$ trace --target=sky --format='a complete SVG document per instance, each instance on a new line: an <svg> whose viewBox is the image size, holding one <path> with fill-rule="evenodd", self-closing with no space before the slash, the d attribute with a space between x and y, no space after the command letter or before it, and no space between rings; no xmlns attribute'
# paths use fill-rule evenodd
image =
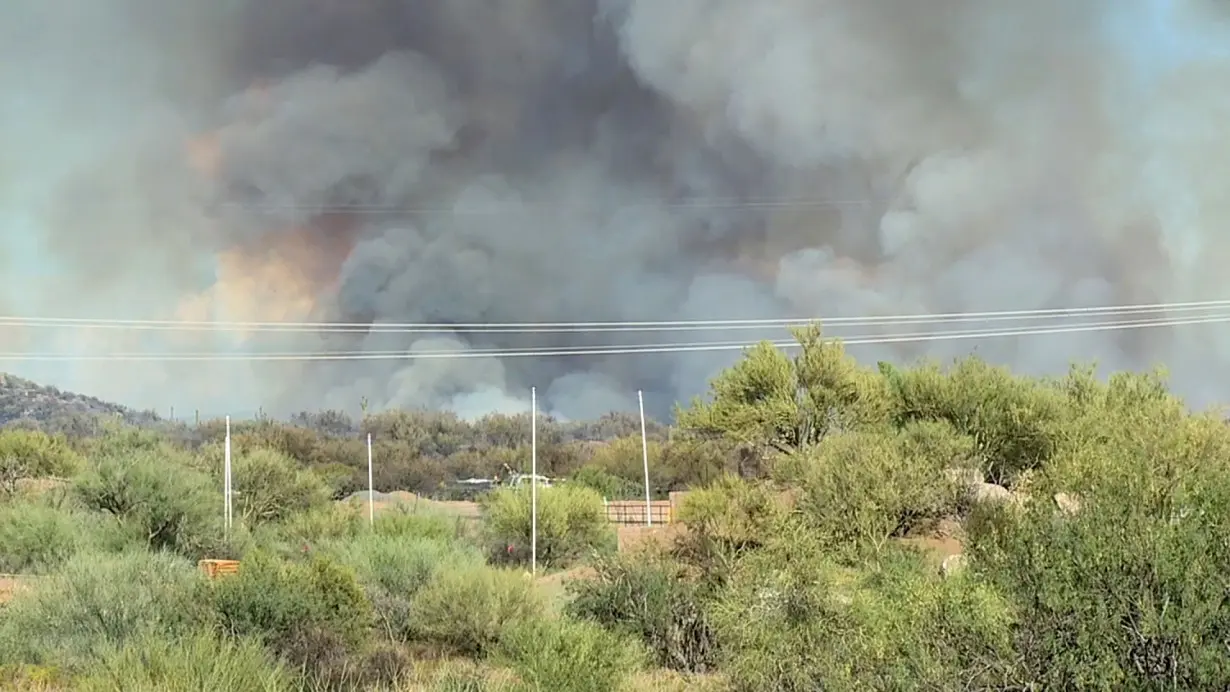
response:
<svg viewBox="0 0 1230 692"><path fill-rule="evenodd" d="M1109 14L1105 30L1115 37L1138 78L1126 82L1132 91L1130 99L1117 98L1117 103L1137 103L1140 108L1123 108L1120 115L1133 126L1163 132L1165 136L1140 138L1158 149L1183 138L1185 122L1175 119L1166 107L1165 96L1158 93L1160 79L1189 63L1230 60L1230 33L1180 7L1197 5L1201 0L1121 0L1114 14ZM40 166L41 180L30 179L27 172L4 169L4 153L0 151L0 261L0 289L9 303L0 302L0 314L12 314L23 307L18 296L45 281L53 281L64 272L34 240L42 235L31 218L20 216L15 210L35 207L34 191L50 188L49 179L73 165L73 156L84 149L85 141L74 138L73 132L47 133L37 108L52 109L63 106L28 91L25 99L21 93L8 93L0 101L0 125L8 135L55 143L45 156L61 166L60 172ZM1183 198L1192 182L1182 162L1164 165L1147 163L1143 194L1168 201L1154 206L1173 216L1188 213L1174 200ZM17 373L53 385L75 380L70 366L59 363L50 366L26 363ZM46 317L97 317L83 310ZM0 75L7 70L21 70L21 65L0 65ZM1144 157L1133 161L1159 161L1165 157ZM117 306L108 317L119 316L124 306ZM132 266L129 272L138 276L143 267ZM115 113L101 112L99 118L117 117ZM215 270L205 265L201 269L207 276ZM1179 227L1183 224L1167 223L1166 228ZM142 316L134 305L133 317Z"/></svg>
<svg viewBox="0 0 1230 692"><path fill-rule="evenodd" d="M1124 52L1134 57L1140 78L1141 97L1148 99L1157 77L1189 60L1230 58L1230 33L1208 25L1180 27L1174 15L1176 7L1184 0L1124 0L1121 11L1115 15L1106 29L1121 41ZM28 285L31 279L53 278L59 270L52 257L41 251L35 240L39 235L31 225L31 220L0 207L0 250L6 260L3 280L11 296L12 290ZM37 127L38 118L29 112L29 101L22 99L20 94L7 95L0 109L0 124L7 128L22 127ZM19 179L0 181L19 197L37 186L40 181L29 181L27 186ZM74 144L69 133L61 142L69 150ZM57 315L63 317L88 317L88 315ZM7 306L12 310L20 306Z"/></svg>

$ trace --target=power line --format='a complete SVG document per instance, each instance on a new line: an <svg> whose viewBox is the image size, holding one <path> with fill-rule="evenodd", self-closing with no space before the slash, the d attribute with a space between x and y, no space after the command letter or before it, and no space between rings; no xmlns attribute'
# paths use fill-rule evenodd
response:
<svg viewBox="0 0 1230 692"><path fill-rule="evenodd" d="M308 322L227 321L130 319L0 316L0 327L98 329L146 331L297 332L330 333L575 333L781 329L819 322L823 327L880 326L1054 319L1069 317L1116 316L1155 313L1189 313L1230 307L1230 300L1205 301L997 311L906 314L865 317L806 317L779 319L639 321L466 323L373 323L326 321Z"/></svg>
<svg viewBox="0 0 1230 692"><path fill-rule="evenodd" d="M515 349L504 349L401 351L361 351L248 354L221 353L105 354L86 355L77 354L0 353L0 361L78 362L89 361L122 362L206 362L335 361L402 361L448 359L624 355L740 351L755 345L744 342L693 342L677 344L654 344L601 347L550 347ZM1208 324L1230 323L1230 314L1194 318L1093 323L1035 328L1012 328L996 330L971 330L951 332L920 332L892 335L865 336L839 339L845 345L880 345L902 343L997 338L1117 331ZM796 348L796 341L770 341L776 348Z"/></svg>
<svg viewBox="0 0 1230 692"><path fill-rule="evenodd" d="M496 202L482 207L448 206L430 206L360 203L321 204L252 202L254 203L226 202L218 204L216 208L255 212L309 212L319 214L371 214L485 216L546 212L587 213L595 210L605 212L632 209L721 209L729 210L746 209L824 209L870 205L872 200L865 199L765 198L702 198L698 197L681 200L649 200L629 202L608 206L582 202L573 204L521 202Z"/></svg>

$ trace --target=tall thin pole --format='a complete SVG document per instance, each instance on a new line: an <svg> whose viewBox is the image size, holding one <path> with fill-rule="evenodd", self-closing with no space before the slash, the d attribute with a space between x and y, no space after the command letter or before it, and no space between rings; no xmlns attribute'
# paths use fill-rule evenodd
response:
<svg viewBox="0 0 1230 692"><path fill-rule="evenodd" d="M643 391L638 390L638 401L640 416L645 492L645 514L647 526L652 526L651 498L646 424L644 409Z"/></svg>
<svg viewBox="0 0 1230 692"><path fill-rule="evenodd" d="M369 525L374 526L374 494L373 471L372 437L369 432L367 435L367 453L368 475L369 491L368 495L369 505Z"/></svg>
<svg viewBox="0 0 1230 692"><path fill-rule="evenodd" d="M229 536L233 520L232 497L232 459L231 426L230 417L226 416L226 427L224 449L224 504L225 510L224 521L225 529Z"/></svg>
<svg viewBox="0 0 1230 692"><path fill-rule="evenodd" d="M536 429L537 419L536 388L531 387L531 394L531 574L536 574L537 558L537 451Z"/></svg>

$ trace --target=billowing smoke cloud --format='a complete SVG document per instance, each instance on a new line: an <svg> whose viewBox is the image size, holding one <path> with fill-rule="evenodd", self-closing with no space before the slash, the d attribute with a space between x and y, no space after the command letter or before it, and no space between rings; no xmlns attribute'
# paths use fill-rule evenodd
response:
<svg viewBox="0 0 1230 692"><path fill-rule="evenodd" d="M259 322L452 323L721 319L997 310L1219 298L1227 252L1224 137L1230 64L1199 52L1169 57L1155 36L1161 15L1107 0L573 0L447 0L50 1L12 0L0 8L0 169L10 280L0 305L21 314ZM576 418L632 406L641 388L655 411L698 391L731 352L504 359L483 351L783 337L771 331L730 333L472 333L459 328L446 333L202 332L25 329L1 334L7 345L84 352L468 352L467 359L38 365L0 361L6 368L142 406L234 411L371 406L449 406L465 414L526 409L528 387L537 386L545 409ZM983 356L1035 372L1057 371L1074 359L1135 368L1166 360L1186 393L1208 400L1226 329L1186 326L1172 331L1072 334L977 343ZM865 357L951 356L972 351L971 341L860 349ZM1204 8L1170 30L1191 33L1224 22Z"/></svg>

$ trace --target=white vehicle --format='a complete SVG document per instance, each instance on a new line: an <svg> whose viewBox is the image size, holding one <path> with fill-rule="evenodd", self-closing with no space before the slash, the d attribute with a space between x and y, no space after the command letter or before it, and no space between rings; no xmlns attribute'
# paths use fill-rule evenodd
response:
<svg viewBox="0 0 1230 692"><path fill-rule="evenodd" d="M551 487L553 483L551 479L542 475L534 476L530 474L522 474L519 473L511 475L506 484L511 487L519 487L523 485L528 485L532 479L537 479L537 483L539 487Z"/></svg>
<svg viewBox="0 0 1230 692"><path fill-rule="evenodd" d="M515 471L506 464L504 464L504 468L507 473L507 477L499 482L500 485L511 487L518 487L528 484L534 476L530 474L525 474ZM540 487L549 487L553 485L553 481L549 478L541 475L537 475L537 482Z"/></svg>

